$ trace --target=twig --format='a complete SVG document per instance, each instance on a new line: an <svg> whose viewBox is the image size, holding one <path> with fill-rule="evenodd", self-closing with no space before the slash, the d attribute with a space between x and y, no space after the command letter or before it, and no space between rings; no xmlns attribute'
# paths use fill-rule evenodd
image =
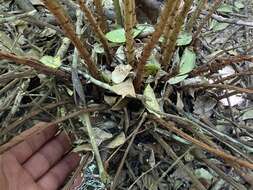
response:
<svg viewBox="0 0 253 190"><path fill-rule="evenodd" d="M210 71L215 72L224 67L228 65L242 63L240 62L247 61L253 61L253 57L248 55L240 55L236 56L230 56L229 58L223 59L212 60L209 64L205 64L201 66L200 66L193 70L190 74L192 76L198 76L206 72Z"/></svg>
<svg viewBox="0 0 253 190"><path fill-rule="evenodd" d="M180 160L178 163L178 166L183 169L184 169L187 174L191 179L194 185L194 187L200 190L206 190L206 189L189 168L188 166L184 165L183 161ZM155 139L159 142L165 151L168 156L172 157L173 160L177 160L178 158L178 157L171 147L156 133L154 131L152 134Z"/></svg>
<svg viewBox="0 0 253 190"><path fill-rule="evenodd" d="M183 138L199 147L224 159L226 161L234 162L235 163L243 167L253 169L253 164L234 156L228 154L218 149L211 147L208 145L190 136L182 131L176 127L175 127L174 123L167 121L164 120L154 115L151 115L150 118L158 123L165 128L169 130L170 130L178 135Z"/></svg>
<svg viewBox="0 0 253 190"><path fill-rule="evenodd" d="M232 24L243 26L253 27L253 22L251 21L246 21L229 18L227 18L214 14L212 14L211 17L216 20L220 22L222 22ZM202 14L206 15L209 13L206 11L202 11Z"/></svg>
<svg viewBox="0 0 253 190"><path fill-rule="evenodd" d="M87 66L89 71L93 77L98 79L101 77L99 73L100 73L97 67L92 60L90 54L86 48L87 46L86 42L84 46L83 43L85 42L81 42L81 41L77 36L74 29L73 25L69 16L64 10L62 6L60 4L58 0L50 1L52 0L43 0L44 3L47 7L54 15L57 19L64 31L66 35L72 42L78 50L80 54L80 55L84 60Z"/></svg>
<svg viewBox="0 0 253 190"><path fill-rule="evenodd" d="M127 149L126 149L122 159L121 160L120 164L115 175L111 188L111 190L114 190L116 188L118 179L121 171L123 167L125 161L130 149L137 134L137 133L142 125L145 121L147 116L147 113L144 113L142 116L142 117L138 125L135 130L134 129L133 135L128 145Z"/></svg>
<svg viewBox="0 0 253 190"><path fill-rule="evenodd" d="M155 29L155 33L154 31L150 39L145 46L143 51L142 56L137 64L136 73L136 77L134 83L136 91L139 92L141 87L142 82L144 75L144 67L152 52L155 46L162 34L166 25L168 18L171 13L173 6L176 1L172 0L167 0L169 1L166 1L163 9L161 14L159 22L156 24Z"/></svg>
<svg viewBox="0 0 253 190"><path fill-rule="evenodd" d="M28 17L33 15L38 11L34 10L33 11L27 12L22 14L10 16L5 18L0 18L0 24L2 24L8 22L16 21L16 20Z"/></svg>
<svg viewBox="0 0 253 190"><path fill-rule="evenodd" d="M225 89L223 90L227 89L236 91L241 93L252 94L253 94L253 89L247 88L249 89L245 88L239 87L231 85L221 84L194 84L192 85L186 85L181 87L185 88L183 87L198 88L212 88Z"/></svg>
<svg viewBox="0 0 253 190"><path fill-rule="evenodd" d="M85 113L79 116L79 117L83 125L87 130L90 141L97 163L101 180L102 180L102 182L107 184L109 181L109 177L106 172L104 168L102 160L100 155L98 146L95 137L96 139L95 134L91 124L90 118L90 114L89 113ZM75 93L75 101L77 105L77 106L81 106L87 109L87 105L84 92L83 87L77 73L77 69L78 65L80 62L78 53L77 48L75 48L73 56L72 67L72 82L74 87ZM81 28L83 15L81 10L77 10L77 16L76 31L77 35L81 36ZM79 1L80 6L82 6L81 3L85 3ZM80 100L78 101L77 95L78 96Z"/></svg>
<svg viewBox="0 0 253 190"><path fill-rule="evenodd" d="M235 189L240 190L246 190L246 188L237 182L232 178L230 177L226 174L220 169L216 166L216 164L211 161L212 160L207 159L203 152L200 150L194 149L196 150L192 151L193 155L199 160L203 162L210 168L216 172L219 176L220 177L226 181L228 183L234 187Z"/></svg>
<svg viewBox="0 0 253 190"><path fill-rule="evenodd" d="M142 177L146 175L157 167L161 164L161 161L159 162L146 171L141 174L134 182L135 183L131 184L131 186L126 190L131 190L134 186L137 182L138 184L138 182Z"/></svg>
<svg viewBox="0 0 253 190"><path fill-rule="evenodd" d="M163 172L161 176L151 185L151 189L156 189L155 187L159 186L158 185L162 180L171 170L172 168L173 170L174 166L176 166L185 156L187 154L194 148L194 146L190 146L192 147L188 148L188 150L186 151L173 162L167 170Z"/></svg>
<svg viewBox="0 0 253 190"><path fill-rule="evenodd" d="M69 81L69 80L71 77L69 74L61 70L54 69L46 66L39 62L39 61L32 58L30 58L18 56L15 55L7 52L0 51L0 59L6 59L14 62L17 64L26 65L31 67L40 72L50 76L50 75L54 75L62 80Z"/></svg>

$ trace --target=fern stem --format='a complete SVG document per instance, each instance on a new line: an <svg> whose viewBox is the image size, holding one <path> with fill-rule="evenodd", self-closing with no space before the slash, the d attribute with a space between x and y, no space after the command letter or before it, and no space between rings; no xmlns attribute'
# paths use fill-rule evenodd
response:
<svg viewBox="0 0 253 190"><path fill-rule="evenodd" d="M100 28L101 28L104 33L108 32L108 26L104 12L102 2L102 0L94 0L95 8L96 6L96 11L98 15L98 19Z"/></svg>
<svg viewBox="0 0 253 190"><path fill-rule="evenodd" d="M88 70L94 78L98 79L101 77L99 71L97 67L92 60L90 56L90 54L86 48L86 45L88 48L88 46L84 41L84 46L83 44L77 36L73 25L69 16L65 11L61 5L58 0L53 0L55 1L49 0L43 0L44 3L49 10L57 19L65 34L72 42L78 50L80 54L80 55L84 60L88 68Z"/></svg>
<svg viewBox="0 0 253 190"><path fill-rule="evenodd" d="M97 36L102 44L106 54L107 63L109 66L112 61L112 57L111 57L109 45L105 36L92 13L85 4L84 0L78 0L78 5L79 3L80 8L84 13L85 15L92 27L94 32Z"/></svg>
<svg viewBox="0 0 253 190"><path fill-rule="evenodd" d="M196 9L190 18L186 28L187 32L190 32L191 33L193 29L193 26L200 14L202 9L203 9L204 6L207 1L208 0L199 0L198 4Z"/></svg>
<svg viewBox="0 0 253 190"><path fill-rule="evenodd" d="M152 35L150 40L149 41L145 46L141 57L136 69L136 77L134 83L136 91L139 92L141 87L142 82L144 73L144 69L146 62L149 58L155 46L162 34L166 25L166 23L170 14L171 14L172 8L175 2L174 0L167 0L161 13L160 18L158 22L155 27L155 30Z"/></svg>
<svg viewBox="0 0 253 190"><path fill-rule="evenodd" d="M165 28L163 36L164 38L162 43L163 48L163 52L165 51L166 45L168 40L172 34L173 28L175 24L175 19L178 12L181 1L182 0L176 0L176 2L173 8L173 10L170 15Z"/></svg>
<svg viewBox="0 0 253 190"><path fill-rule="evenodd" d="M121 10L119 2L119 0L113 0L113 3L116 16L116 23L121 26L123 26L122 17Z"/></svg>
<svg viewBox="0 0 253 190"><path fill-rule="evenodd" d="M166 71L169 66L170 61L173 55L174 50L176 46L176 44L177 38L180 32L182 26L190 8L192 4L193 0L186 0L184 3L183 7L176 17L175 24L172 32L171 32L172 34L168 40L166 46L165 50L163 54L163 63L167 63L166 67L165 65L165 69Z"/></svg>
<svg viewBox="0 0 253 190"><path fill-rule="evenodd" d="M127 59L128 64L132 66L134 66L134 46L133 29L133 21L134 17L133 2L132 0L125 0L124 2L125 12L124 10L125 16L125 23L126 41Z"/></svg>

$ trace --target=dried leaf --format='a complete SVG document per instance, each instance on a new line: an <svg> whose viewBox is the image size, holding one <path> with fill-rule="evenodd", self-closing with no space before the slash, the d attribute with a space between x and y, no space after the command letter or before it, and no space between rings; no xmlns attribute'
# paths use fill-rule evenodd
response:
<svg viewBox="0 0 253 190"><path fill-rule="evenodd" d="M183 32L178 36L177 42L177 46L182 46L190 44L192 40L192 34L191 33Z"/></svg>
<svg viewBox="0 0 253 190"><path fill-rule="evenodd" d="M106 145L107 148L112 148L110 149L116 148L121 145L126 141L126 138L124 132L122 132L114 138L111 142Z"/></svg>
<svg viewBox="0 0 253 190"><path fill-rule="evenodd" d="M145 102L147 106L146 107L150 113L152 113L158 116L159 117L161 116L154 111L162 112L161 111L161 110L157 100L155 96L155 94L153 90L149 84L148 84L144 91L144 97L146 98L146 102Z"/></svg>
<svg viewBox="0 0 253 190"><path fill-rule="evenodd" d="M118 84L124 81L132 69L133 68L129 65L119 64L121 65L116 66L113 72L112 73L112 81L117 84Z"/></svg>
<svg viewBox="0 0 253 190"><path fill-rule="evenodd" d="M243 113L243 115L241 117L242 121L243 120L253 119L253 109L252 109L250 110L249 110Z"/></svg>
<svg viewBox="0 0 253 190"><path fill-rule="evenodd" d="M61 60L59 56L55 57L49 56L45 55L47 56L43 56L40 60L40 62L49 67L56 69L60 67L61 65Z"/></svg>
<svg viewBox="0 0 253 190"><path fill-rule="evenodd" d="M126 97L127 96L136 97L135 91L132 80L130 79L126 80L126 81L116 85L112 86L112 90L117 94L122 96L122 98Z"/></svg>

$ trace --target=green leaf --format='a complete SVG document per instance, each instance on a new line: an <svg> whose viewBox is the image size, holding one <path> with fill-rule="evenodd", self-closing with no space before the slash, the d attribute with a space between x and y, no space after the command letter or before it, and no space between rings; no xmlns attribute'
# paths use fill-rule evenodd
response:
<svg viewBox="0 0 253 190"><path fill-rule="evenodd" d="M161 68L161 66L158 61L155 57L156 56L151 55L146 65L145 66L145 74L150 75L154 75L152 76L156 75L156 74Z"/></svg>
<svg viewBox="0 0 253 190"><path fill-rule="evenodd" d="M178 37L177 42L177 46L181 46L190 44L192 40L192 34L186 32L182 32Z"/></svg>
<svg viewBox="0 0 253 190"><path fill-rule="evenodd" d="M49 67L56 69L60 67L61 65L61 60L59 56L55 57L51 56L46 56L48 55L44 56L40 59L40 62Z"/></svg>
<svg viewBox="0 0 253 190"><path fill-rule="evenodd" d="M249 110L243 113L243 115L241 117L242 121L243 120L253 119L253 109L252 109L250 110Z"/></svg>
<svg viewBox="0 0 253 190"><path fill-rule="evenodd" d="M219 12L228 13L232 13L234 8L232 5L227 4L223 4L216 10Z"/></svg>
<svg viewBox="0 0 253 190"><path fill-rule="evenodd" d="M149 84L148 84L144 91L144 96L146 99L146 105L145 105L147 109L149 112L154 114L159 117L160 117L160 115L154 111L156 111L161 112L160 107L157 100L155 96L155 94L153 90Z"/></svg>
<svg viewBox="0 0 253 190"><path fill-rule="evenodd" d="M124 132L121 132L119 135L114 138L111 142L106 145L106 147L111 149L116 148L125 143L126 139Z"/></svg>
<svg viewBox="0 0 253 190"><path fill-rule="evenodd" d="M107 39L111 42L116 43L125 43L126 41L125 31L124 28L119 28L114 30L113 30L109 32L105 35ZM136 27L138 28L133 29L133 36L134 38L138 36L142 31L144 31L147 26L143 25L139 25L139 26Z"/></svg>
<svg viewBox="0 0 253 190"><path fill-rule="evenodd" d="M187 47L184 51L183 55L181 59L179 73L177 76L173 77L167 81L171 84L176 84L182 81L188 77L188 73L192 71L194 68L196 64L196 55L193 51L188 48Z"/></svg>
<svg viewBox="0 0 253 190"><path fill-rule="evenodd" d="M110 41L114 43L124 43L126 41L125 32L124 28L118 28L120 29L116 29L111 31L106 34L106 38Z"/></svg>
<svg viewBox="0 0 253 190"><path fill-rule="evenodd" d="M188 48L187 47L184 51L180 64L179 75L183 75L188 73L192 71L196 65L196 56L195 52L194 52Z"/></svg>
<svg viewBox="0 0 253 190"><path fill-rule="evenodd" d="M235 1L234 6L235 4L235 7L239 9L243 9L245 7L243 3L240 1Z"/></svg>
<svg viewBox="0 0 253 190"><path fill-rule="evenodd" d="M228 23L224 23L216 22L213 27L213 30L214 32L221 31L227 28L230 24Z"/></svg>
<svg viewBox="0 0 253 190"><path fill-rule="evenodd" d="M172 84L170 85L176 84L182 81L188 77L188 74L184 75L179 76L181 75L173 77L168 80L169 84Z"/></svg>

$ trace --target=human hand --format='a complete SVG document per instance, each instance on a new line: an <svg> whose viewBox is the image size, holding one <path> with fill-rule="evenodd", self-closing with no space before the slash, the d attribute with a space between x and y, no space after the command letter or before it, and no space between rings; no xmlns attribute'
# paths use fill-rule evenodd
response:
<svg viewBox="0 0 253 190"><path fill-rule="evenodd" d="M0 155L0 189L3 190L57 190L63 185L64 181L69 174L78 166L80 158L76 153L72 153L65 155L71 148L71 143L69 138L66 133L63 132L56 136L54 135L57 131L56 127L51 127L46 129L41 133L34 135ZM45 125L45 123L38 123L37 125Z"/></svg>

